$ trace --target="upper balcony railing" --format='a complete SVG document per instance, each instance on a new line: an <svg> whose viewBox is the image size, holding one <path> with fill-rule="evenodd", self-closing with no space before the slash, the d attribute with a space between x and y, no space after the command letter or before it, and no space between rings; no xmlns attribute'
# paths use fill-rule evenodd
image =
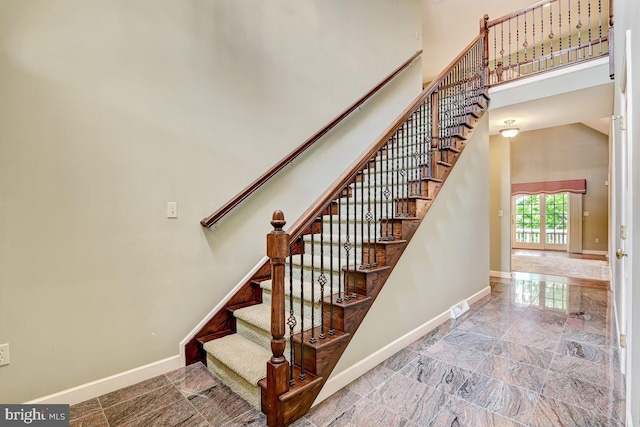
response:
<svg viewBox="0 0 640 427"><path fill-rule="evenodd" d="M613 17L611 6L612 0L544 0L529 7L494 20L487 21L488 75L488 84L492 86L540 73L609 55L612 38Z"/></svg>

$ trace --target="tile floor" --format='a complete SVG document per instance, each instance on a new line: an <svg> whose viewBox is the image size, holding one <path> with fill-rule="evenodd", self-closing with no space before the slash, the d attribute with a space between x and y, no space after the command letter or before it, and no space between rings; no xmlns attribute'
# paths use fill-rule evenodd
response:
<svg viewBox="0 0 640 427"><path fill-rule="evenodd" d="M462 318L446 322L367 373L316 407L294 425L298 427L343 426L435 426L481 427L488 426L623 426L625 410L623 378L618 369L619 364L609 290L601 283L549 276L518 274L510 280L491 279L492 293L475 304ZM267 423L264 415L250 406L209 374L204 365L196 364L71 407L71 426L263 426Z"/></svg>

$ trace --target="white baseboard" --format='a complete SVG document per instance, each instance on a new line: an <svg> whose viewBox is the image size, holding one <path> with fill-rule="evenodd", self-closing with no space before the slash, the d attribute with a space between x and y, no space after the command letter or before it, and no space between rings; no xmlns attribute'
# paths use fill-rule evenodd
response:
<svg viewBox="0 0 640 427"><path fill-rule="evenodd" d="M496 271L490 270L489 275L492 277L507 278L511 278L511 274L510 272Z"/></svg>
<svg viewBox="0 0 640 427"><path fill-rule="evenodd" d="M314 402L313 406L317 405L387 359L425 335L442 323L450 319L450 310L446 311L437 316L392 342L364 359L341 372L329 378ZM466 300L470 305L487 295L491 294L491 288L487 287L468 298Z"/></svg>
<svg viewBox="0 0 640 427"><path fill-rule="evenodd" d="M608 253L608 251L594 250L582 250L582 254L593 255L601 255L606 256Z"/></svg>
<svg viewBox="0 0 640 427"><path fill-rule="evenodd" d="M68 404L72 405L92 399L102 395L172 371L180 367L180 357L177 355L171 357L104 378L59 392L24 403L31 404Z"/></svg>

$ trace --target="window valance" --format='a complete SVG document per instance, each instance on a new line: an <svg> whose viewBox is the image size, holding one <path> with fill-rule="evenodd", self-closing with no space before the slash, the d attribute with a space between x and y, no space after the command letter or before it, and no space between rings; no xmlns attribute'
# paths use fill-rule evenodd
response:
<svg viewBox="0 0 640 427"><path fill-rule="evenodd" d="M549 194L566 193L564 192L582 194L586 193L586 179L578 179L576 180L570 180L552 181L540 182L526 183L512 184L511 195L522 194L536 194L540 193Z"/></svg>

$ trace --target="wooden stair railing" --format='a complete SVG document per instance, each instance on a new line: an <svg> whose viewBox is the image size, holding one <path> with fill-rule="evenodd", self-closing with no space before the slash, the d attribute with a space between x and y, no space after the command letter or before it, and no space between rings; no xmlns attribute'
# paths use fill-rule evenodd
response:
<svg viewBox="0 0 640 427"><path fill-rule="evenodd" d="M216 223L285 167L292 162L358 108L395 78L399 74L405 69L417 58L423 53L420 49L379 83L323 127L315 133L303 143L269 169L235 196L212 214L201 220L201 225L208 228L212 226Z"/></svg>
<svg viewBox="0 0 640 427"><path fill-rule="evenodd" d="M492 86L573 65L609 55L610 61L610 75L613 79L613 15L612 0L543 0L530 6L488 22L487 27L489 49L488 54L488 63L489 71L487 85Z"/></svg>
<svg viewBox="0 0 640 427"><path fill-rule="evenodd" d="M481 33L418 97L368 150L285 232L283 212L275 211L272 221L275 230L267 236L267 251L271 259L271 346L273 354L267 365L267 376L258 383L262 389L262 409L266 414L269 427L288 425L307 412L372 304L431 205L487 106L488 100L485 89L487 16L481 20ZM282 354L287 336L289 341L288 355Z"/></svg>

